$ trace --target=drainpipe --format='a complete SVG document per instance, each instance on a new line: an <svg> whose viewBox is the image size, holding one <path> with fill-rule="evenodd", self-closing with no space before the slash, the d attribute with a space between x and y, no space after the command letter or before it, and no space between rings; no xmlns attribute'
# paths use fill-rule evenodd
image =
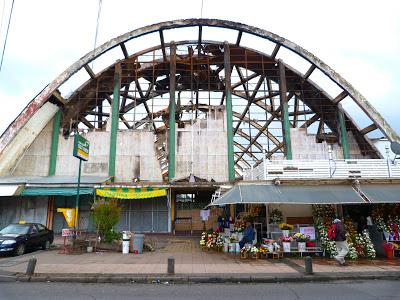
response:
<svg viewBox="0 0 400 300"><path fill-rule="evenodd" d="M226 109L227 131L227 146L228 154L227 152L228 158L228 175L229 181L235 181L234 162L234 158L233 135L233 117L232 106L231 83L231 74L230 51L229 44L226 40L224 43L224 58L225 80L225 89Z"/></svg>
<svg viewBox="0 0 400 300"><path fill-rule="evenodd" d="M121 81L121 65L122 64L118 63L115 65L114 82L113 97L112 101L111 114L111 131L110 138L109 161L109 176L111 176L113 181L115 176L116 154L117 134L118 130L119 108L120 91Z"/></svg>
<svg viewBox="0 0 400 300"><path fill-rule="evenodd" d="M175 118L176 106L175 99L176 77L176 46L173 40L170 44L170 83L169 90L170 88L169 119L169 125L168 148L168 176L170 182L175 176L175 126L176 125Z"/></svg>
<svg viewBox="0 0 400 300"><path fill-rule="evenodd" d="M391 166L390 153L389 146L387 145L385 145L386 155L387 165L388 171L388 175L390 179L391 176Z"/></svg>
<svg viewBox="0 0 400 300"><path fill-rule="evenodd" d="M292 160L292 152L290 132L290 125L288 108L287 93L287 89L285 71L285 67L282 61L283 60L279 60L279 83L280 99L282 107L283 135L284 142L285 148L285 155L287 160Z"/></svg>
<svg viewBox="0 0 400 300"><path fill-rule="evenodd" d="M343 152L343 158L346 159L350 159L349 148L348 142L347 139L347 131L345 121L345 117L344 112L340 104L338 104L338 111L339 121L341 136L341 141Z"/></svg>
<svg viewBox="0 0 400 300"><path fill-rule="evenodd" d="M59 135L61 119L61 110L59 109L56 113L53 120L53 127L51 145L50 164L49 168L48 175L51 176L55 175L58 149Z"/></svg>

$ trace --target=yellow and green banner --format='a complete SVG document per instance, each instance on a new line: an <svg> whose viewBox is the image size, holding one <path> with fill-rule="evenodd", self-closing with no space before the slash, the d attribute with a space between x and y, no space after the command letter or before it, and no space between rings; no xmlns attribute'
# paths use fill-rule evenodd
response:
<svg viewBox="0 0 400 300"><path fill-rule="evenodd" d="M166 189L158 188L115 188L109 187L111 188L100 188L96 189L96 195L103 197L121 199L141 199L161 197L168 195Z"/></svg>

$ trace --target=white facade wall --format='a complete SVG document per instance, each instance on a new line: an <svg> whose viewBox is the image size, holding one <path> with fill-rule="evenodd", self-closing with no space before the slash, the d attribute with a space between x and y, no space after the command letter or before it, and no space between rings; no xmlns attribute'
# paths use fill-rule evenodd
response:
<svg viewBox="0 0 400 300"><path fill-rule="evenodd" d="M185 124L185 128L176 128L176 159L175 178L178 179L188 177L192 172L194 176L209 180L213 179L218 182L228 181L227 141L226 128L226 116L224 106L215 106L207 112L205 119L198 119L191 124Z"/></svg>

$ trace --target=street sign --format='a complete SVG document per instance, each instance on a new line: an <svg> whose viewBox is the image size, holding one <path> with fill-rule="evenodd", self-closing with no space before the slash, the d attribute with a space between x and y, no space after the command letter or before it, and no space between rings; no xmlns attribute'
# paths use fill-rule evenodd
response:
<svg viewBox="0 0 400 300"><path fill-rule="evenodd" d="M89 158L89 148L90 144L88 140L85 139L85 138L78 134L75 134L74 138L74 142L73 155L74 156L81 160L87 161Z"/></svg>

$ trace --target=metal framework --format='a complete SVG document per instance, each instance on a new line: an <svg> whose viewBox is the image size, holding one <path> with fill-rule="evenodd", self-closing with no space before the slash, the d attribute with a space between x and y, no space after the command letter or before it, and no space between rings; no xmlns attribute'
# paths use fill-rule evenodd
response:
<svg viewBox="0 0 400 300"><path fill-rule="evenodd" d="M343 78L315 56L294 43L265 30L230 21L203 19L187 19L160 23L134 30L111 40L84 56L61 74L34 99L0 138L0 153L13 139L36 111L47 101L57 104L62 110L61 127L65 135L78 128L101 131L111 119L111 105L117 104L119 128L152 130L155 134L160 164L164 174L168 174L168 160L162 145L166 131L175 121L177 125L192 122L229 101L232 106L232 120L233 156L236 174L242 174L244 168L260 164L263 158L263 149L267 158L274 156L291 156L289 128L302 128L316 134L316 142L347 142L343 135L348 131L352 132L363 155L374 159L380 156L366 135L378 128L389 140L398 140L398 136L366 99ZM356 123L342 107L341 102L346 98L351 99L373 123L365 128L359 128ZM205 27L228 29L237 32L236 42L202 40ZM84 69L90 78L70 95L62 95L58 90L73 74ZM199 31L197 40L183 40L170 43L165 42L165 32L192 26ZM130 54L126 44L134 42L138 38L152 33L159 33L159 45ZM88 64L117 47L121 48L119 60L99 72L95 73ZM309 63L309 68L302 73L277 57L283 46ZM342 90L338 95L331 96L309 78L318 69ZM258 37L260 49L267 40L275 45L271 53L267 53L241 44L244 34ZM119 71L120 91L115 90L114 80L116 67ZM173 107L170 100L176 95ZM117 96L119 101L112 101Z"/></svg>

